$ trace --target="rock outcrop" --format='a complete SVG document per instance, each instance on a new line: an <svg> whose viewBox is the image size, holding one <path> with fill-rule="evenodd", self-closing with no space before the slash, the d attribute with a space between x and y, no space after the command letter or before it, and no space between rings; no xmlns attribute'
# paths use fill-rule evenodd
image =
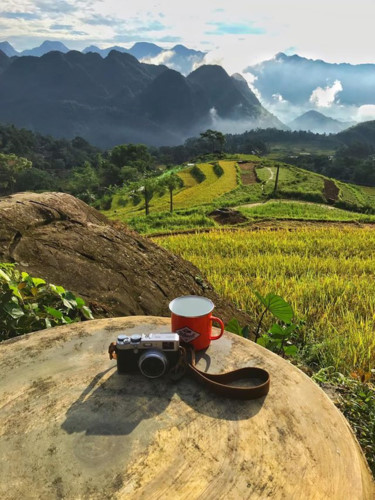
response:
<svg viewBox="0 0 375 500"><path fill-rule="evenodd" d="M20 193L0 199L0 261L16 263L18 268L52 283L63 286L81 296L94 307L100 305L110 316L143 315L169 316L168 302L177 296L191 294L208 296L216 305L215 311L226 321L235 316L243 322L249 319L244 314L236 310L231 303L220 298L214 291L211 285L200 277L200 271L190 263L170 253L121 224L112 222L96 210L70 195L63 193Z"/></svg>

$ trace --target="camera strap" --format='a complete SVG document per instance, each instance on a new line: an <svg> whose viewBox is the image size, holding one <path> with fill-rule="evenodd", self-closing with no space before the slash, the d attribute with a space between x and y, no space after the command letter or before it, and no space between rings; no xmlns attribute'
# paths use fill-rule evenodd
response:
<svg viewBox="0 0 375 500"><path fill-rule="evenodd" d="M247 400L259 398L268 395L270 384L270 376L268 372L262 368L252 367L246 367L220 374L211 374L198 370L195 365L195 350L190 346L180 347L181 355L180 359L176 366L171 370L170 375L173 380L176 380L182 376L184 372L191 376L198 382L217 395L230 398ZM247 381L247 385L232 385L232 383L240 380Z"/></svg>

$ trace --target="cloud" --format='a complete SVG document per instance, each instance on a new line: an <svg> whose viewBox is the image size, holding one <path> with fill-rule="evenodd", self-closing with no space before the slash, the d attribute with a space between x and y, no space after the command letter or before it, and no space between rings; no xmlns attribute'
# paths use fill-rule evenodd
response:
<svg viewBox="0 0 375 500"><path fill-rule="evenodd" d="M2 17L8 19L14 19L33 20L40 19L41 17L40 15L36 13L20 12L0 12L0 17Z"/></svg>
<svg viewBox="0 0 375 500"><path fill-rule="evenodd" d="M72 25L58 24L54 24L50 26L50 29L55 30L67 30L71 31L73 28L73 26Z"/></svg>
<svg viewBox="0 0 375 500"><path fill-rule="evenodd" d="M375 105L370 104L368 105L363 105L358 108L357 113L356 119L361 122L366 121L375 120Z"/></svg>
<svg viewBox="0 0 375 500"><path fill-rule="evenodd" d="M273 94L272 97L276 102L281 103L285 103L287 102L280 93L275 93L277 94Z"/></svg>
<svg viewBox="0 0 375 500"><path fill-rule="evenodd" d="M41 12L46 13L51 13L64 14L76 12L80 8L79 5L80 2L71 2L64 0L34 0L34 4Z"/></svg>
<svg viewBox="0 0 375 500"><path fill-rule="evenodd" d="M115 27L119 25L122 26L124 25L124 20L117 18L116 18L109 16L105 16L98 14L92 14L91 16L84 18L80 19L83 23L95 26L102 26Z"/></svg>
<svg viewBox="0 0 375 500"><path fill-rule="evenodd" d="M311 103L319 107L325 107L323 108L331 107L333 103L335 103L336 98L337 94L343 90L342 84L339 80L335 80L332 86L328 86L323 89L322 87L317 87L312 93L309 100Z"/></svg>
<svg viewBox="0 0 375 500"><path fill-rule="evenodd" d="M174 52L171 50L166 50L154 57L145 58L141 59L141 62L150 64L159 65L163 65L167 64L174 55Z"/></svg>
<svg viewBox="0 0 375 500"><path fill-rule="evenodd" d="M240 23L212 22L208 22L207 25L215 27L215 29L211 31L204 32L209 35L224 35L228 34L233 35L254 35L264 34L265 30L262 28L255 27L252 22L248 23Z"/></svg>

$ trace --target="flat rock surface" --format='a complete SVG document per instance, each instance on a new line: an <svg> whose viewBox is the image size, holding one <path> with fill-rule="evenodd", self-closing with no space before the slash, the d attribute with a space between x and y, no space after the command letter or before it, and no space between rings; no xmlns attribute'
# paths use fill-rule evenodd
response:
<svg viewBox="0 0 375 500"><path fill-rule="evenodd" d="M345 419L320 388L294 366L252 342L227 333L212 344L199 361L199 368L215 373L248 365L266 368L271 374L271 388L267 397L252 401L238 401L218 398L186 377L175 385L166 377L150 381L139 374L117 375L115 361L108 360L107 347L119 333L169 332L169 319L149 316L105 319L50 329L5 342L0 345L1 408L0 413L0 498L5 499L144 499L276 499L373 500L374 494L373 483L361 451Z"/></svg>
<svg viewBox="0 0 375 500"><path fill-rule="evenodd" d="M127 228L122 224L110 221L98 211L70 195L63 193L20 193L0 199L0 262L16 262L17 268L56 285L60 285L84 298L95 308L104 309L110 315L122 316L139 314L169 316L168 302L174 298L183 295L203 295L212 299L216 306L215 312L227 322L235 315L241 323L249 322L250 318L236 309L231 302L221 298L215 293L211 284L202 278L200 270L189 262L159 247L150 240Z"/></svg>

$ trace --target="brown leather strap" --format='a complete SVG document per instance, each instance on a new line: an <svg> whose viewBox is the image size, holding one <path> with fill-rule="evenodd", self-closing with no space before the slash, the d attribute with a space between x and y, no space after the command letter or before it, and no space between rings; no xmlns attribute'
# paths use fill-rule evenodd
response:
<svg viewBox="0 0 375 500"><path fill-rule="evenodd" d="M115 359L117 359L117 351L116 342L112 342L109 346L108 351L110 360Z"/></svg>
<svg viewBox="0 0 375 500"><path fill-rule="evenodd" d="M247 367L221 374L211 374L198 370L195 365L195 353L193 349L189 348L182 348L182 357L184 357L188 373L196 380L215 393L223 397L227 397L235 399L255 399L268 395L270 384L270 377L268 372L262 368L252 367ZM253 383L245 386L227 385L233 382L245 379Z"/></svg>

